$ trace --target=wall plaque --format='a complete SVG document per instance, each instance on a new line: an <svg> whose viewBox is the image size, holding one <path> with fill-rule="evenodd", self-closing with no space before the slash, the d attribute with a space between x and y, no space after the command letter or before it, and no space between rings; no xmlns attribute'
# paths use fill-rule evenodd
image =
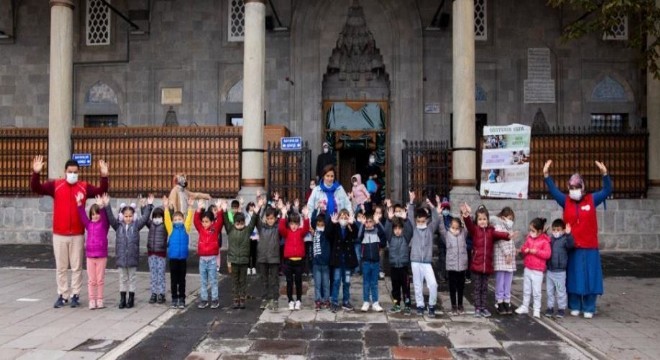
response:
<svg viewBox="0 0 660 360"><path fill-rule="evenodd" d="M182 104L182 88L178 87L179 88L161 88L161 105L178 105Z"/></svg>

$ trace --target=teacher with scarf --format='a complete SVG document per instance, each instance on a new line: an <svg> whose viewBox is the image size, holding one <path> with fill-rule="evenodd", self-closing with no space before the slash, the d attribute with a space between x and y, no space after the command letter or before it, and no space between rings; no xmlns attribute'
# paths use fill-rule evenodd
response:
<svg viewBox="0 0 660 360"><path fill-rule="evenodd" d="M308 201L307 206L311 213L314 209L320 210L324 210L328 221L332 215L343 209L348 210L351 214L353 213L350 200L345 190L339 182L335 181L336 175L334 165L330 164L324 167L321 173L321 182L313 189Z"/></svg>

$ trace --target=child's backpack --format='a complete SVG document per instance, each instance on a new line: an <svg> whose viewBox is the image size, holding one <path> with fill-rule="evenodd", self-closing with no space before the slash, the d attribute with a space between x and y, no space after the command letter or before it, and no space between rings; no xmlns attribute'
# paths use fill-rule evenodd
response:
<svg viewBox="0 0 660 360"><path fill-rule="evenodd" d="M377 191L377 183L373 179L369 179L368 181L367 179L366 185L367 191L371 194L375 194Z"/></svg>

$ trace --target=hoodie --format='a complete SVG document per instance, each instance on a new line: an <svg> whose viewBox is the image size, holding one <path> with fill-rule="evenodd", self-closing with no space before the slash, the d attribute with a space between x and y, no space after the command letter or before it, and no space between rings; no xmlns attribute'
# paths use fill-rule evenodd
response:
<svg viewBox="0 0 660 360"><path fill-rule="evenodd" d="M356 174L351 177L351 182L356 184L352 188L352 194L354 202L358 205L364 204L370 197L370 195L366 187L362 182L361 176L360 174Z"/></svg>

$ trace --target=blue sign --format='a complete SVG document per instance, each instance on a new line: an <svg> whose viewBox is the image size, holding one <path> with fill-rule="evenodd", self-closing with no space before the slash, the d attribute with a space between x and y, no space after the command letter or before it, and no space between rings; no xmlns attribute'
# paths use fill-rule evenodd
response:
<svg viewBox="0 0 660 360"><path fill-rule="evenodd" d="M300 137L282 137L280 142L280 146L281 150L302 150L302 138Z"/></svg>
<svg viewBox="0 0 660 360"><path fill-rule="evenodd" d="M72 154L72 159L77 161L79 166L82 167L90 167L92 163L92 155L89 153L83 153L79 154Z"/></svg>

